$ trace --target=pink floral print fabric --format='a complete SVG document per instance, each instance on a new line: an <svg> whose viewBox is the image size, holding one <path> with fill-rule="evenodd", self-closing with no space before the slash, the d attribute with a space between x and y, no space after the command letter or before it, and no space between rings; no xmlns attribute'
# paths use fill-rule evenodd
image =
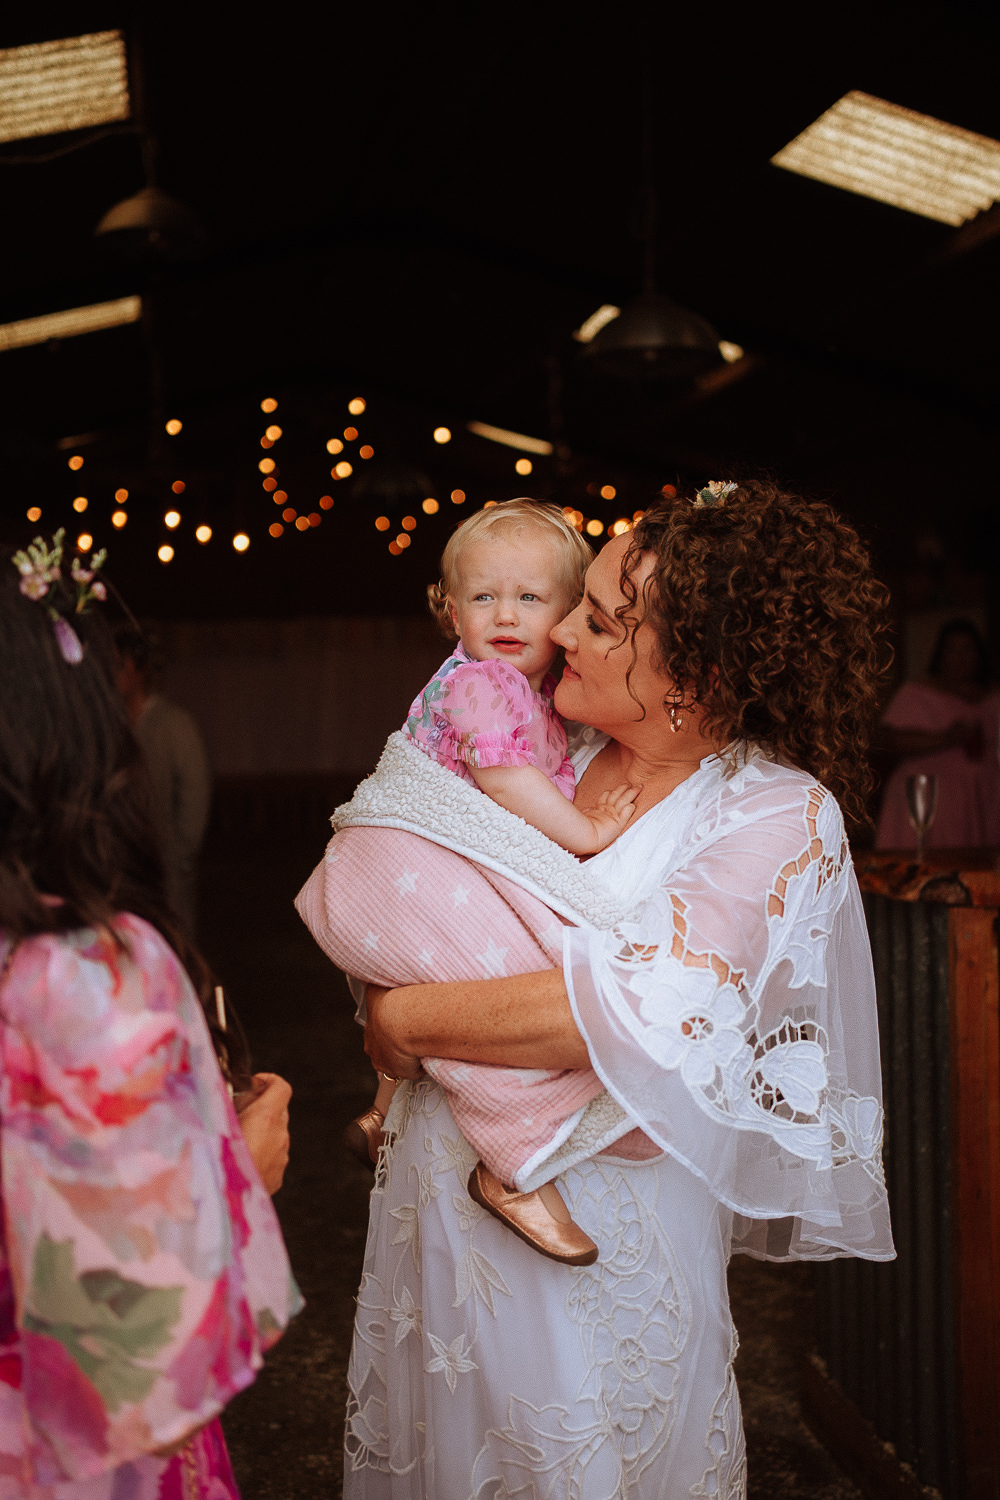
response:
<svg viewBox="0 0 1000 1500"><path fill-rule="evenodd" d="M237 1493L216 1416L231 1397L253 1381L265 1352L301 1305L272 1205L252 1163L218 1068L199 1003L177 958L157 932L133 915L117 918L114 935L90 930L26 939L14 952L0 995L0 1155L3 1219L0 1240L0 1500L192 1500L226 1500ZM204 1429L172 1460L153 1458L150 1450L171 1446L200 1425Z"/></svg>
<svg viewBox="0 0 1000 1500"><path fill-rule="evenodd" d="M467 781L474 782L469 766L485 769L496 766L537 766L571 802L575 792L575 776L568 757L566 731L552 701L556 683L551 674L545 678L540 692L534 692L522 672L503 660L474 661L460 643L412 704L403 732L431 757Z"/></svg>

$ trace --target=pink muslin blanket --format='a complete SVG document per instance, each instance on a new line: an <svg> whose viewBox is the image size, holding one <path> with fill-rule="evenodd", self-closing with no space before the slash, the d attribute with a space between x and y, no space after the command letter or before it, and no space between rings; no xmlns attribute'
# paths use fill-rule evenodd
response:
<svg viewBox="0 0 1000 1500"><path fill-rule="evenodd" d="M508 878L412 832L394 828L354 826L340 829L296 902L297 908L319 944L338 967L367 983L389 986L498 977L538 971L561 964L563 921L539 899ZM423 1066L445 1091L457 1125L490 1170L508 1184L522 1177L567 1139L585 1107L604 1090L593 1070L520 1069L427 1058ZM638 1130L615 1141L614 1154L640 1159L657 1151Z"/></svg>

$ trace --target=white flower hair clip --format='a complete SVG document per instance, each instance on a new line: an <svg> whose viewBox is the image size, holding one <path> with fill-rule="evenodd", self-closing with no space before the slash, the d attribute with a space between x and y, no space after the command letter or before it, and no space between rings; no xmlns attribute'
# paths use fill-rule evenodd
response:
<svg viewBox="0 0 1000 1500"><path fill-rule="evenodd" d="M693 504L697 508L716 508L723 505L730 494L738 489L738 484L733 482L716 481L709 482L697 492Z"/></svg>
<svg viewBox="0 0 1000 1500"><path fill-rule="evenodd" d="M11 560L21 576L19 586L21 592L31 600L41 602L62 578L64 527L53 534L51 548L40 535L27 548L14 554ZM73 557L69 575L77 588L73 614L84 614L93 600L104 601L108 595L105 583L95 576L106 561L106 548L91 555L89 568L84 566L79 558ZM74 665L83 660L83 646L73 626L56 608L50 600L46 607L61 655L67 663Z"/></svg>

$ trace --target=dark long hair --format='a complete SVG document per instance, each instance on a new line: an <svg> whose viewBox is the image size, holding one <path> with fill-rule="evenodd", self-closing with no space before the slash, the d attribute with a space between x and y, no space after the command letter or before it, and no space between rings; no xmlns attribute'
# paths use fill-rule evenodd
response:
<svg viewBox="0 0 1000 1500"><path fill-rule="evenodd" d="M163 865L150 814L145 767L114 682L116 659L111 633L98 611L72 615L73 599L63 583L56 582L41 602L23 596L9 549L0 550L0 926L14 942L36 934L95 926L109 928L116 914L128 911L152 924L179 955L202 1002L224 1070L243 1079L248 1061L241 1032L220 1032L210 1011L214 979L205 960L185 938L166 897ZM50 604L71 620L84 649L82 661L69 664L61 653L48 611Z"/></svg>

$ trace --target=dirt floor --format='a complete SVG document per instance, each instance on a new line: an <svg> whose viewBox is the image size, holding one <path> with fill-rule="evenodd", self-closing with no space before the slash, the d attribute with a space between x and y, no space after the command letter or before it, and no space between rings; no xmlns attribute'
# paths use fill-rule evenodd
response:
<svg viewBox="0 0 1000 1500"><path fill-rule="evenodd" d="M258 1067L283 1074L294 1085L292 1163L276 1205L307 1308L271 1355L259 1380L229 1407L224 1423L244 1500L334 1500L341 1495L341 1439L353 1306L363 1256L370 1177L340 1146L342 1125L371 1101L371 1080L344 983L311 940L292 907L292 899L324 848L323 828L314 840L295 845L211 843L204 862L201 941L244 1020ZM860 1492L847 1480L800 1420L797 1369L802 1352L809 1347L812 1311L809 1268L763 1265L739 1257L730 1272L733 1309L742 1344L737 1367L748 1442L750 1500L860 1500Z"/></svg>

